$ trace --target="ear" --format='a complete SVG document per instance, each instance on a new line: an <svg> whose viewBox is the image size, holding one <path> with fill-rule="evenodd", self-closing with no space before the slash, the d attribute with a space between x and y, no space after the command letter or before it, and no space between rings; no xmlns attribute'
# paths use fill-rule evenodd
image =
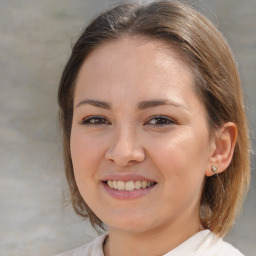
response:
<svg viewBox="0 0 256 256"><path fill-rule="evenodd" d="M226 170L230 163L232 159L237 138L237 129L236 125L232 122L226 122L221 128L216 131L211 143L211 153L209 162L208 167L205 173L206 176L211 176L215 174L216 173L220 173ZM213 166L217 168L216 172L215 173L212 169Z"/></svg>

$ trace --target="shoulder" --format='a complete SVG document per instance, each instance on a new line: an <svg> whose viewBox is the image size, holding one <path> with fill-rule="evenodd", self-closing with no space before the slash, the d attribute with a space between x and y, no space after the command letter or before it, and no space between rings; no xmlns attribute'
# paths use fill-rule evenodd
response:
<svg viewBox="0 0 256 256"><path fill-rule="evenodd" d="M199 256L244 256L242 253L230 244L224 241L219 237L210 231L209 230L206 230L199 232L177 247L168 253L163 256L176 256L180 255Z"/></svg>
<svg viewBox="0 0 256 256"><path fill-rule="evenodd" d="M220 256L244 256L240 251L230 244L224 241L223 239L216 235L212 232L208 230L204 230L206 231L199 232L198 236L199 236L201 240L201 244L198 248L198 252L200 252L200 255L215 256L217 255ZM195 254L191 254L194 255L199 255L196 251Z"/></svg>
<svg viewBox="0 0 256 256"><path fill-rule="evenodd" d="M98 237L92 241L86 244L75 249L71 250L55 255L56 256L104 256L103 251L103 244L108 235L107 233Z"/></svg>

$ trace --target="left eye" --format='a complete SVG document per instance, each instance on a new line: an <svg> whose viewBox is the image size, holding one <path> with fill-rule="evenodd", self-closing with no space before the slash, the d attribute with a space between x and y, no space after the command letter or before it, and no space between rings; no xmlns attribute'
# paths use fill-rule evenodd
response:
<svg viewBox="0 0 256 256"><path fill-rule="evenodd" d="M175 120L174 122L171 118L164 116L153 116L155 117L151 117L146 123L146 125L159 125L157 126L166 125L175 124Z"/></svg>

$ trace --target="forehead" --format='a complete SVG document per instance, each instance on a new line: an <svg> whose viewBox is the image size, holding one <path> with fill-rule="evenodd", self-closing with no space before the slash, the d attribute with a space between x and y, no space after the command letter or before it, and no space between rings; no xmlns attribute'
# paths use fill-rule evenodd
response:
<svg viewBox="0 0 256 256"><path fill-rule="evenodd" d="M109 62L113 60L118 56L121 58L123 57L127 57L127 53L129 54L129 58L127 60L135 56L135 59L138 53L143 58L143 62L154 57L154 60L159 60L159 64L167 64L170 60L174 60L178 64L183 67L185 67L189 70L191 68L188 59L176 43L173 43L158 39L154 39L150 37L144 36L131 36L125 35L120 38L106 41L97 46L94 50L92 50L85 60L84 63L85 63L94 59L94 61L105 58L105 61L107 58ZM137 58L137 62L139 63L141 59ZM123 62L125 59L122 59Z"/></svg>
<svg viewBox="0 0 256 256"><path fill-rule="evenodd" d="M138 36L134 37L124 36L124 37L106 42L100 45L90 53L85 60L78 74L76 86L79 88L83 84L83 88L87 82L95 86L99 82L105 84L112 79L111 84L115 83L117 79L123 80L125 79L127 83L146 83L151 84L156 79L169 79L171 74L173 80L185 74L189 80L189 84L194 84L194 78L193 73L187 60L180 52L176 46L170 45L160 40L152 40L151 38ZM142 89L141 86L136 89ZM159 86L158 89L162 89Z"/></svg>

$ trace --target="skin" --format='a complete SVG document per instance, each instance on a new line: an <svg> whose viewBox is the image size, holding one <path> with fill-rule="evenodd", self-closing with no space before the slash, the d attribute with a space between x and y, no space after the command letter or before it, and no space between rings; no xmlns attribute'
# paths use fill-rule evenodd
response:
<svg viewBox="0 0 256 256"><path fill-rule="evenodd" d="M233 145L230 141L235 140L233 125L227 125L222 130L222 140L217 140L209 134L206 111L196 95L193 86L193 75L185 60L173 49L168 49L162 42L149 40L141 37L133 38L126 37L103 44L90 54L83 64L78 75L74 97L74 111L71 135L71 153L76 181L81 194L88 205L92 210L109 228L109 238L106 243L104 250L105 255L146 255L163 255L177 246L200 230L199 210L200 198L205 176L212 175L210 171L212 164L220 163L219 171L223 171L225 166L220 155L226 154L225 160L228 165ZM132 199L117 199L107 193L102 182L107 175L123 175L138 174L157 183L153 188L142 196ZM169 104L149 105L141 109L141 102L161 100ZM96 104L90 100L104 102L104 104ZM87 119L96 115L96 119ZM161 114L160 120L155 118Z"/></svg>

